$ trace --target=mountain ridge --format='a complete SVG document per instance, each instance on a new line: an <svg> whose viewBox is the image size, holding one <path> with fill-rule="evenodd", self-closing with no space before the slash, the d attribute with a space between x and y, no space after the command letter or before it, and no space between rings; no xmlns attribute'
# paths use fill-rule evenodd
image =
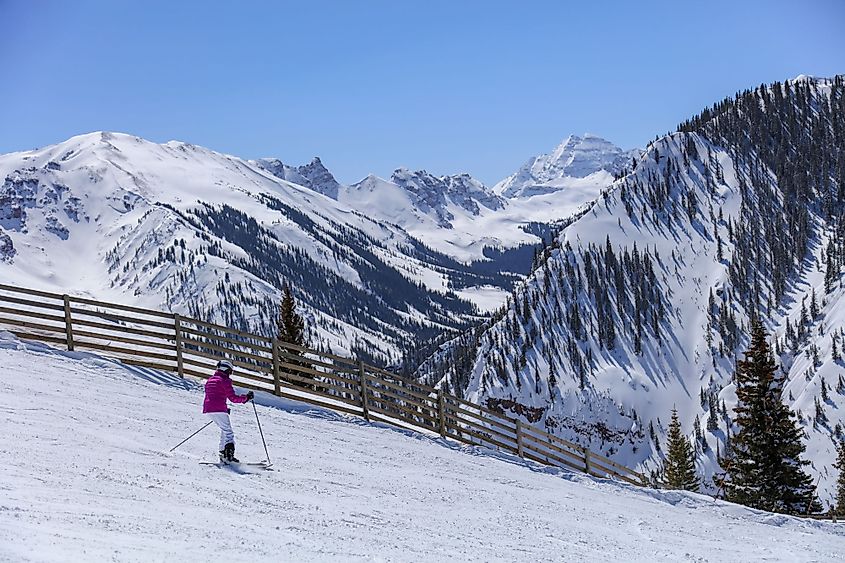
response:
<svg viewBox="0 0 845 563"><path fill-rule="evenodd" d="M618 179L546 248L534 271L490 320L443 346L418 369L418 376L479 402L545 425L548 431L599 450L626 465L658 473L670 409L677 405L687 435L692 438L706 490L714 492L713 477L735 430L729 415L736 401L731 376L734 360L743 350L748 314L764 314L781 364L787 376L786 403L798 413L824 501L830 501L834 443L842 433L845 384L834 352L841 344L845 318L839 305L845 296L840 278L842 260L841 191L845 185L845 78L803 79L747 90L712 106L671 134L650 143L633 168Z"/></svg>

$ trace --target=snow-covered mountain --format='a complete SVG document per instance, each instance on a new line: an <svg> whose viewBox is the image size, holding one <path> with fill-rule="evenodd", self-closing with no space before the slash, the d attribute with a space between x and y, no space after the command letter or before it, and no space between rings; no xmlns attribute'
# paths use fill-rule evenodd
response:
<svg viewBox="0 0 845 563"><path fill-rule="evenodd" d="M540 265L490 321L444 346L421 367L419 374L488 405L545 425L547 429L610 455L621 462L647 471L659 465L671 408L678 407L685 431L693 437L702 474L711 491L717 456L735 429L728 418L735 403L733 364L744 348L749 315L755 313L765 319L788 381L784 398L799 414L806 433L811 472L820 482L821 501L830 502L833 482L834 441L842 436L845 384L841 355L845 332L845 288L840 276L845 260L845 210L845 79L801 79L745 92L720 103L649 146L638 161L549 246Z"/></svg>
<svg viewBox="0 0 845 563"><path fill-rule="evenodd" d="M495 237L489 238L471 231L480 231L474 223L483 215L500 212L508 202L493 193L482 183L467 174L436 176L424 170L413 172L404 168L398 168L387 181L372 174L352 185L340 185L319 159L315 157L310 164L290 167L278 159L262 159L250 162L279 178L312 189L370 217L400 226L431 247L464 261L484 259L483 249L485 244L492 246L511 246L538 242L536 237L514 225L515 235L502 240ZM465 226L462 240L443 239L442 231L456 231L455 223ZM472 245L473 249L467 252L464 247Z"/></svg>
<svg viewBox="0 0 845 563"><path fill-rule="evenodd" d="M437 177L425 171L412 171L398 168L387 181L372 174L353 185L342 188L338 200L345 204L380 220L397 224L432 248L463 261L484 259L484 246L513 246L539 242L535 236L522 230L520 225L512 225L509 232L491 232L481 227L487 217L500 215L508 203L491 192L488 188L467 174Z"/></svg>
<svg viewBox="0 0 845 563"><path fill-rule="evenodd" d="M0 272L6 280L61 291L86 291L95 296L180 311L254 330L271 330L277 294L284 283L291 283L308 311L316 343L362 352L384 361L396 361L405 341L417 342L472 321L476 306L488 311L500 305L513 282L527 272L533 250L550 223L566 218L578 207L564 198L506 200L467 174L436 176L424 171L396 170L388 181L372 176L350 186L340 184L317 157L304 166L289 166L278 159L244 160L178 141L161 145L120 133L96 132L39 150L0 155Z"/></svg>
<svg viewBox="0 0 845 563"><path fill-rule="evenodd" d="M536 228L553 229L575 216L596 199L633 160L642 153L639 149L625 151L596 136L586 135L582 137L570 136L550 154L531 158L519 171L489 188L465 174L434 179L424 171L411 173L406 170L398 170L388 181L372 176L351 187L345 201L352 206L357 201L364 202L369 212L387 221L394 220L429 246L460 260L469 261L483 259L493 253L540 243ZM420 187L425 190L436 183L440 186L431 192L443 194L435 205L418 204Z"/></svg>
<svg viewBox="0 0 845 563"><path fill-rule="evenodd" d="M448 208L456 207L473 216L478 216L482 207L495 211L504 208L504 201L488 191L484 185L467 174L451 176L436 177L424 171L412 172L406 169L396 169L389 180L410 196L415 208L424 213L432 212L437 215L439 226L448 229L454 228L450 222L455 217Z"/></svg>
<svg viewBox="0 0 845 563"><path fill-rule="evenodd" d="M609 186L615 177L641 151L635 150L626 152L595 136L570 137L552 154L533 158L519 171L491 189L467 174L437 177L425 171L396 170L388 181L373 175L353 185L340 188L339 201L381 220L396 223L431 247L462 261L483 260L490 249L504 249L536 244L541 241L528 226L532 224L554 225L567 219L598 197L601 191Z"/></svg>
<svg viewBox="0 0 845 563"><path fill-rule="evenodd" d="M398 225L414 230L418 225L430 222L440 230L454 230L453 222L458 215L478 218L482 209L489 211L501 210L505 205L505 201L490 192L484 185L467 174L437 177L425 171L412 171L401 168L394 171L389 181L370 175L361 181L343 189L339 199L350 206L372 210L385 220L393 219Z"/></svg>
<svg viewBox="0 0 845 563"><path fill-rule="evenodd" d="M641 154L639 150L625 151L594 135L569 136L552 154L532 158L517 172L490 189L467 173L437 176L424 170L396 169L388 180L372 174L352 185L340 185L317 157L307 165L297 167L284 164L278 159L253 160L255 165L282 179L301 185L328 196L351 208L381 221L398 225L430 247L463 262L487 260L490 253L538 244L540 240L531 224L553 225L565 220L595 199L632 160Z"/></svg>
<svg viewBox="0 0 845 563"><path fill-rule="evenodd" d="M613 181L614 177L632 165L632 160L638 157L641 151L637 149L625 151L606 140L594 135L586 134L582 136L571 135L550 153L532 157L515 173L494 186L493 191L505 198L528 198L567 190L588 191L593 188L590 199L594 199L602 188L606 187Z"/></svg>
<svg viewBox="0 0 845 563"><path fill-rule="evenodd" d="M329 175L317 160L304 167L279 169L312 188L279 178L277 174L243 160L184 143L172 142L160 145L124 134L100 132L80 136L44 149L0 156L0 278L27 286L69 292L88 292L91 296L181 312L240 327L270 332L281 286L289 282L303 304L313 330L312 343L362 353L386 361L397 359L401 343L460 326L474 318L474 306L456 295L453 290L509 284L509 278L482 273L429 249L396 225L374 219L312 189L318 184L327 189Z"/></svg>

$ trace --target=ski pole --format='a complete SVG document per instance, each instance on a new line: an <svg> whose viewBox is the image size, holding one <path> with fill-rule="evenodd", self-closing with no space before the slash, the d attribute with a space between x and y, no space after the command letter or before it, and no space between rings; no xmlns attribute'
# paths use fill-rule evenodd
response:
<svg viewBox="0 0 845 563"><path fill-rule="evenodd" d="M272 465L270 460L269 455L266 444L261 427L259 418L257 413L257 409L255 405L254 399L251 401L253 406L258 427L261 437L267 459L268 465Z"/></svg>
<svg viewBox="0 0 845 563"><path fill-rule="evenodd" d="M178 444L169 450L171 452L183 444L203 430L213 422L215 421L211 420L201 428L195 432Z"/></svg>

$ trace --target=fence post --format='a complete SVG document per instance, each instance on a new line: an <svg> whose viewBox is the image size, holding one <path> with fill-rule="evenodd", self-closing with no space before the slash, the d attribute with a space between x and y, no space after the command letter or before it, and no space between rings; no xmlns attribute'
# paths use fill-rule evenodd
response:
<svg viewBox="0 0 845 563"><path fill-rule="evenodd" d="M591 470L590 457L590 451L588 448L584 447L583 449L584 453L585 467L585 473L589 475Z"/></svg>
<svg viewBox="0 0 845 563"><path fill-rule="evenodd" d="M179 313L174 315L175 339L177 366L177 371L180 378L184 378L183 355L182 349L183 349L181 322Z"/></svg>
<svg viewBox="0 0 845 563"><path fill-rule="evenodd" d="M365 420L370 421L367 397L367 388L366 375L363 361L359 359L359 380L361 400L363 413Z"/></svg>
<svg viewBox="0 0 845 563"><path fill-rule="evenodd" d="M272 338L272 364L274 384L274 393L279 397L281 392L280 379L280 368L279 345L279 341L277 337Z"/></svg>
<svg viewBox="0 0 845 563"><path fill-rule="evenodd" d="M72 324L70 302L70 297L66 293L63 297L64 307L64 311L66 326L66 335L67 347L69 351L74 351L74 344Z"/></svg>
<svg viewBox="0 0 845 563"><path fill-rule="evenodd" d="M438 404L439 426L440 434L442 438L446 438L447 434L446 422L445 409L445 397L442 389L437 389Z"/></svg>
<svg viewBox="0 0 845 563"><path fill-rule="evenodd" d="M522 422L520 419L516 419L516 430L517 448L517 452L519 457L524 457L523 444Z"/></svg>

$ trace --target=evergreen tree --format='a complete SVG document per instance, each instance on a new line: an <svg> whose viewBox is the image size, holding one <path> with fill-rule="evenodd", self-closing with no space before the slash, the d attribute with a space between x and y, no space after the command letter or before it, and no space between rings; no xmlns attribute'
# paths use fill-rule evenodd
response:
<svg viewBox="0 0 845 563"><path fill-rule="evenodd" d="M735 421L739 430L732 440L730 458L725 460L726 476L723 482L727 499L759 509L785 513L804 513L809 509L819 509L818 503L814 499L813 481L801 468L809 463L800 458L806 447L802 442L802 430L798 425L794 414L782 401L784 377L777 374L777 367L772 359L766 333L761 322L755 318L751 324L751 343L743 361L737 361L735 374L737 403L735 410Z"/></svg>
<svg viewBox="0 0 845 563"><path fill-rule="evenodd" d="M845 516L845 441L840 441L837 447L837 460L834 466L839 472L836 491L834 513L838 516Z"/></svg>
<svg viewBox="0 0 845 563"><path fill-rule="evenodd" d="M710 394L709 399L709 413L707 423L707 430L712 433L718 429L718 421L717 406L716 398L715 394Z"/></svg>
<svg viewBox="0 0 845 563"><path fill-rule="evenodd" d="M693 427L694 432L693 433L696 444L700 443L703 437L701 431L699 414L698 416L697 414L694 420Z"/></svg>
<svg viewBox="0 0 845 563"><path fill-rule="evenodd" d="M551 396L553 393L553 389L555 389L557 385L557 379L555 367L553 363L550 363L548 379L549 392Z"/></svg>
<svg viewBox="0 0 845 563"><path fill-rule="evenodd" d="M285 284L283 290L283 296L280 307L279 314L277 321L277 337L281 341L299 346L306 346L304 321L297 311L297 306L289 284Z"/></svg>
<svg viewBox="0 0 845 563"><path fill-rule="evenodd" d="M283 295L276 324L277 332L277 338L280 342L283 354L287 354L288 358L283 356L283 362L305 368L310 368L310 364L302 359L304 353L296 348L286 347L282 343L291 344L301 347L307 346L304 319L298 314L296 303L290 285L286 283L283 288ZM289 369L291 370L284 370L298 377L312 379L312 375L307 372Z"/></svg>
<svg viewBox="0 0 845 563"><path fill-rule="evenodd" d="M832 240L828 242L826 253L827 260L826 260L825 283L825 293L830 293L839 273L839 269L836 260L836 253L835 246Z"/></svg>
<svg viewBox="0 0 845 563"><path fill-rule="evenodd" d="M820 312L819 309L816 296L815 289L812 289L810 309L811 318L814 319L818 316Z"/></svg>
<svg viewBox="0 0 845 563"><path fill-rule="evenodd" d="M676 408L673 408L668 431L667 454L663 469L662 483L666 488L698 492L699 488L699 480L696 473L694 452L687 437L682 432Z"/></svg>
<svg viewBox="0 0 845 563"><path fill-rule="evenodd" d="M653 421L649 421L649 433L651 440L655 447L658 452L661 450L654 426Z"/></svg>
<svg viewBox="0 0 845 563"><path fill-rule="evenodd" d="M815 415L814 419L816 424L827 424L828 420L823 407L817 396L814 399Z"/></svg>

